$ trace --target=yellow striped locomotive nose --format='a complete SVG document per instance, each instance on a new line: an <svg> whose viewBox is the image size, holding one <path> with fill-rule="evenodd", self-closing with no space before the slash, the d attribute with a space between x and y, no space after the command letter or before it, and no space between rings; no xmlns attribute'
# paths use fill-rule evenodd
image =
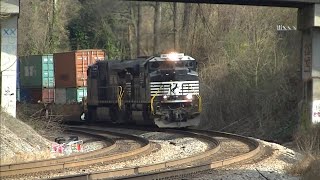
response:
<svg viewBox="0 0 320 180"><path fill-rule="evenodd" d="M194 95L198 95L199 93L199 81L172 81L170 82L150 82L150 92L151 96L161 96L165 95L172 96L187 95L189 94Z"/></svg>

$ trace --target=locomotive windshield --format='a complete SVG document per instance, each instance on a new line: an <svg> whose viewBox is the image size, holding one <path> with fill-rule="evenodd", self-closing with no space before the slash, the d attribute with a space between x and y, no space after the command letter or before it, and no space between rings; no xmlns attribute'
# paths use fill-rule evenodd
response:
<svg viewBox="0 0 320 180"><path fill-rule="evenodd" d="M149 66L149 70L151 71L160 70L167 70L178 69L182 69L189 68L187 69L195 70L196 68L196 62L193 60L189 60L185 61L158 61L150 62Z"/></svg>

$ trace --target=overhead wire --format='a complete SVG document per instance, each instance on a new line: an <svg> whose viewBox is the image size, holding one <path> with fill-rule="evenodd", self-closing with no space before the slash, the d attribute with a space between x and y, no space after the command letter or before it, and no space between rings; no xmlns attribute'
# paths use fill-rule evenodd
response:
<svg viewBox="0 0 320 180"><path fill-rule="evenodd" d="M10 66L5 69L0 71L1 73L5 71L6 71L12 67L13 67L13 65L17 63L18 60L16 59Z"/></svg>

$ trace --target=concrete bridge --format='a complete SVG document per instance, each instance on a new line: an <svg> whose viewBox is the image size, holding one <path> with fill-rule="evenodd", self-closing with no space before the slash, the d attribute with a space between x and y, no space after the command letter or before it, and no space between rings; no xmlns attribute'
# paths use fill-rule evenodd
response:
<svg viewBox="0 0 320 180"><path fill-rule="evenodd" d="M294 7L299 9L298 14L298 28L302 33L302 54L301 59L303 63L302 73L304 88L304 99L307 105L310 118L313 123L320 123L320 0L159 0L163 2L173 2L196 3L223 4L246 5L262 6L285 7ZM16 82L16 70L17 48L17 22L19 11L19 0L1 0L1 15L10 16L5 18L6 19L1 18L1 62L0 67L1 71L0 82L1 106L7 109L9 113L15 116L16 107L15 103L16 99L15 91L16 87L15 80ZM155 0L142 0L145 1L157 1Z"/></svg>
<svg viewBox="0 0 320 180"><path fill-rule="evenodd" d="M318 4L320 3L320 0L137 0L140 1L154 1L169 2L173 2L192 3L198 3L217 4L226 4L241 5L245 5L264 6L283 7L291 7L302 8L309 5Z"/></svg>

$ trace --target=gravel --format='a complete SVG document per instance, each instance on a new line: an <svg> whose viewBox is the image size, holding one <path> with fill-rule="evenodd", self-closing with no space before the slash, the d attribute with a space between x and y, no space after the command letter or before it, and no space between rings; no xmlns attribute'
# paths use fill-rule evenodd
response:
<svg viewBox="0 0 320 180"><path fill-rule="evenodd" d="M140 166L154 164L172 160L179 159L194 155L203 152L207 150L207 144L196 139L192 138L185 137L179 138L175 138L172 136L178 136L166 133L151 132L140 135L143 137L149 137L151 142L159 144L161 147L161 149L153 153L148 156L144 156L136 159L117 163L113 164L95 167L90 168L85 170L87 172L100 171L104 171L117 169L122 168ZM170 137L171 139L170 141L166 140Z"/></svg>
<svg viewBox="0 0 320 180"><path fill-rule="evenodd" d="M46 139L41 136L34 130L29 126L23 122L12 117L5 113L1 111L0 114L0 165L6 164L26 162L27 161L39 160L51 157L50 152L50 141Z"/></svg>
<svg viewBox="0 0 320 180"><path fill-rule="evenodd" d="M261 160L255 163L250 163L230 166L202 173L198 173L198 174L192 177L188 177L185 179L202 180L261 180L279 180L277 179L286 180L298 180L300 177L293 176L286 173L286 169L293 165L295 163L299 161L302 156L294 151L278 144L262 141L260 140L264 147L272 150L272 154L268 157Z"/></svg>
<svg viewBox="0 0 320 180"><path fill-rule="evenodd" d="M73 175L82 172L82 173L86 172L107 171L122 168L140 166L158 163L187 157L206 151L208 147L206 143L201 141L197 139L186 137L179 137L173 134L158 132L152 132L148 133L141 134L142 137L148 137L153 144L157 144L161 146L160 149L147 156L143 156L136 159L126 161L112 164L101 164L92 166L85 169L77 170L66 170L60 173L51 173L46 175L42 175L41 177L37 176L27 177L30 179L48 178L66 175Z"/></svg>

